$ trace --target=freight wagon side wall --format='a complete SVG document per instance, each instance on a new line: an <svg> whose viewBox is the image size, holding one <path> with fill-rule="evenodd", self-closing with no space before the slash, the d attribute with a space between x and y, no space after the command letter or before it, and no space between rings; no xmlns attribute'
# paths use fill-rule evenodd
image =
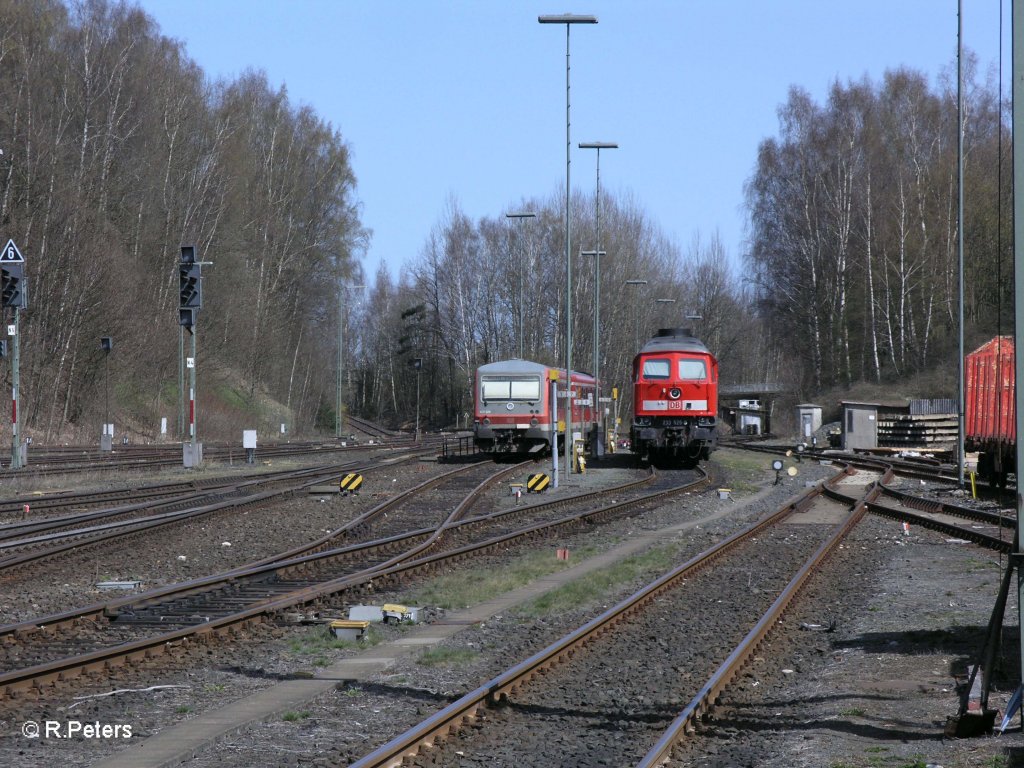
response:
<svg viewBox="0 0 1024 768"><path fill-rule="evenodd" d="M1015 374L1014 346L1011 338L1005 337L989 342L965 357L965 438L979 446L998 444L1014 444L1016 439L1015 398L1014 388Z"/></svg>

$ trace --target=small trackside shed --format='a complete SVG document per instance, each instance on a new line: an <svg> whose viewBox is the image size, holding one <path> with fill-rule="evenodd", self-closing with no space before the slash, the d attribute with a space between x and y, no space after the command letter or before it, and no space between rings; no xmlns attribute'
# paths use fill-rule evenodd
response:
<svg viewBox="0 0 1024 768"><path fill-rule="evenodd" d="M822 406L814 404L806 403L796 405L796 422L798 426L798 433L799 439L805 442L810 443L814 435L822 427Z"/></svg>
<svg viewBox="0 0 1024 768"><path fill-rule="evenodd" d="M842 419L843 431L842 449L846 451L852 451L860 449L873 449L877 447L877 417L879 404L843 401L841 405L843 415Z"/></svg>

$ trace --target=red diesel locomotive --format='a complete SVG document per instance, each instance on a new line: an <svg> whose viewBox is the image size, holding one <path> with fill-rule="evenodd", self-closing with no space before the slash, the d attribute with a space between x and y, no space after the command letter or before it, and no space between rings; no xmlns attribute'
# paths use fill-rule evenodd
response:
<svg viewBox="0 0 1024 768"><path fill-rule="evenodd" d="M584 439L596 411L596 381L591 375L573 371L572 376L572 399L558 399L556 429L551 428L555 421L555 407L551 397L551 378L556 376L559 390L565 387L565 370L520 359L484 364L477 369L474 390L474 441L479 451L492 454L542 454L551 451L553 435L557 441L565 440L566 404L570 402L572 411L570 433L572 439Z"/></svg>
<svg viewBox="0 0 1024 768"><path fill-rule="evenodd" d="M708 459L717 442L716 421L718 402L718 362L706 346L686 329L662 329L640 349L634 359L632 375L634 402L634 415L631 428L631 448L644 461L664 462L695 466L700 459Z"/></svg>

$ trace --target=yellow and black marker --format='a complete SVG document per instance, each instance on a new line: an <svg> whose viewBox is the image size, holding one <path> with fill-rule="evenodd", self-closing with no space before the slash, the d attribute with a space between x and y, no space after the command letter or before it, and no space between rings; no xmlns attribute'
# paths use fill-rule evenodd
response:
<svg viewBox="0 0 1024 768"><path fill-rule="evenodd" d="M550 482L550 477L543 473L538 473L529 476L527 483L527 490L533 492L539 492L545 490L548 486Z"/></svg>
<svg viewBox="0 0 1024 768"><path fill-rule="evenodd" d="M363 475L356 473L349 473L340 482L340 489L343 494L351 493L355 493L361 485L363 481Z"/></svg>

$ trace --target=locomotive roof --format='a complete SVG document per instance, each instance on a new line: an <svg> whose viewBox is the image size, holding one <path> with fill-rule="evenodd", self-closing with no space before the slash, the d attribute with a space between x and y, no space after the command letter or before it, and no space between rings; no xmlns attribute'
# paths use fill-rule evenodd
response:
<svg viewBox="0 0 1024 768"><path fill-rule="evenodd" d="M688 329L672 328L674 329L659 329L656 336L646 342L640 350L640 354L676 351L694 352L710 354L708 348L698 339L692 336L692 331Z"/></svg>

